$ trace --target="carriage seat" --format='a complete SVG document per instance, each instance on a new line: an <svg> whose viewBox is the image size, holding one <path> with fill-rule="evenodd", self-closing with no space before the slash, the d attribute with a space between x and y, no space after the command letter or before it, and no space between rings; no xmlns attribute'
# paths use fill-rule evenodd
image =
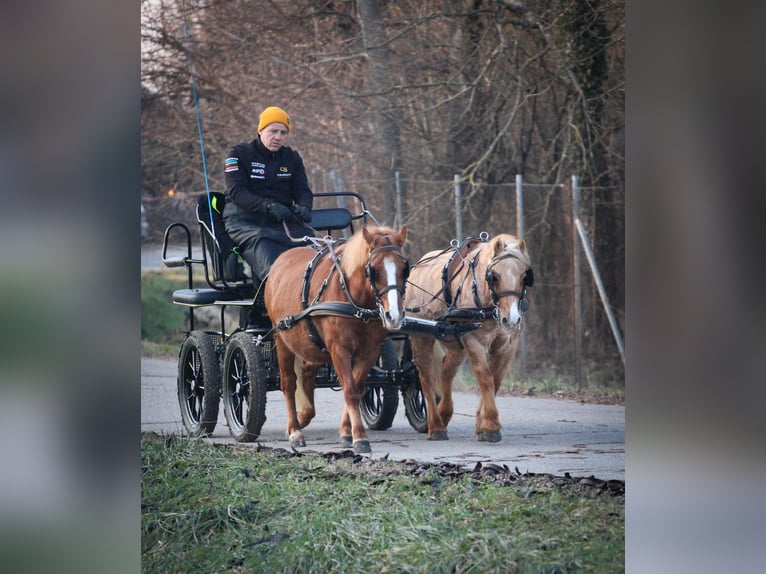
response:
<svg viewBox="0 0 766 574"><path fill-rule="evenodd" d="M314 230L329 232L335 230L351 229L352 225L352 215L347 209L338 207L339 208L325 208L312 210L312 219L309 224Z"/></svg>

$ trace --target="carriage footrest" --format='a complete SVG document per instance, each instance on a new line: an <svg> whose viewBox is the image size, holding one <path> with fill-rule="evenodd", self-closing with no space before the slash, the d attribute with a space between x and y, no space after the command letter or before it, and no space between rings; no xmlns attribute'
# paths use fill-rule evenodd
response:
<svg viewBox="0 0 766 574"><path fill-rule="evenodd" d="M202 306L211 305L218 301L234 302L240 298L241 294L237 292L207 288L203 289L182 289L174 291L172 295L172 299L175 304L190 306Z"/></svg>

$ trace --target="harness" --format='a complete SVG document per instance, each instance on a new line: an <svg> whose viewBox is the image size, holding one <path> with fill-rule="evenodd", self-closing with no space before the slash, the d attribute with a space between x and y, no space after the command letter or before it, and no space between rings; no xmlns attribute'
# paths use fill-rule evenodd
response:
<svg viewBox="0 0 766 574"><path fill-rule="evenodd" d="M519 313L523 316L529 309L529 302L527 298L527 287L532 286L534 281L532 269L528 268L522 280L522 287L520 291L514 290L497 291L495 287L496 283L493 268L501 261L508 258L522 259L511 253L506 253L493 257L488 264L483 278L486 282L492 302L492 306L483 306L479 294L479 279L477 271L477 265L483 250L479 250L471 259L465 260L466 250L462 249L469 241L473 241L469 248L473 247L476 242L474 238L469 238L459 245L454 247L455 250L442 269L442 287L424 306L435 300L442 294L447 308L443 314L436 318L437 322L446 322L450 323L476 321L482 322L489 319L500 320L500 314L499 303L502 298L513 296L519 298ZM471 308L459 307L454 306L455 302L460 296L465 280L470 274L471 280L471 290L475 307ZM453 295L451 289L451 282L467 267L464 277ZM485 244L489 238L487 232L482 232L478 240ZM419 312L423 306L414 308L406 308L410 312ZM458 256L460 260L458 269L454 269ZM457 342L462 347L460 335L456 335Z"/></svg>
<svg viewBox="0 0 766 574"><path fill-rule="evenodd" d="M324 247L313 246L319 250L307 265L304 272L301 296L302 311L294 315L288 316L283 319L261 339L265 338L276 332L292 328L297 322L305 319L310 340L321 352L327 352L327 348L311 318L313 316L326 316L330 315L352 317L368 322L372 319L380 317L383 309L380 299L386 293L395 289L404 297L407 276L409 272L409 264L406 258L401 255L405 262L405 280L402 286L388 285L380 290L376 287L374 273L371 263L374 256L383 252L395 251L401 254L401 247L389 243L390 239L386 237L389 244L372 249L369 253L365 273L376 301L376 309L364 307L357 304L350 292L344 275L340 266L342 255L335 252L334 244L346 242L343 238L337 241L327 238ZM329 272L322 282L313 300L309 301L311 283L318 261L329 253L332 263ZM348 302L336 301L319 302L323 294L336 270L340 285Z"/></svg>

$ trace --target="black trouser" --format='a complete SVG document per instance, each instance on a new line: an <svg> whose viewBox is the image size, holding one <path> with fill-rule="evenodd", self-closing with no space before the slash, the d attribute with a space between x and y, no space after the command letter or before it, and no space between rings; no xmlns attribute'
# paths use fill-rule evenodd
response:
<svg viewBox="0 0 766 574"><path fill-rule="evenodd" d="M253 279L256 286L266 277L273 263L281 253L299 244L286 244L266 238L256 238L239 245L239 250L241 255L250 266L253 273Z"/></svg>
<svg viewBox="0 0 766 574"><path fill-rule="evenodd" d="M302 244L288 244L264 238L249 240L239 247L240 254L251 267L253 274L253 280L257 294L256 303L252 308L241 308L240 323L246 326L258 325L263 326L269 326L269 319L264 315L263 294L263 283L273 263L282 252Z"/></svg>

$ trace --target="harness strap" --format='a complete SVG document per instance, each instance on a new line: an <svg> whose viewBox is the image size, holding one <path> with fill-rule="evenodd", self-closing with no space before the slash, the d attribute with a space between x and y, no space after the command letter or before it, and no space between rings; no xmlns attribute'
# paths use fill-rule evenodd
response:
<svg viewBox="0 0 766 574"><path fill-rule="evenodd" d="M325 246L319 250L307 265L304 274L301 295L302 311L295 315L286 317L277 324L273 331L279 331L291 328L298 321L305 319L310 340L321 352L327 352L327 348L311 318L312 315L331 315L353 317L367 321L379 317L379 310L362 307L355 302L348 288L344 275L340 266L342 256L335 253L334 245L346 241L342 240L336 241L328 238L324 240ZM328 254L331 256L332 265L328 274L310 305L309 300L311 282L318 260ZM320 303L319 300L328 284L332 274L337 270L340 284L349 302L328 302ZM387 245L371 250L369 257L380 251L401 251L400 247L393 245ZM389 290L387 286L382 293L377 291L371 278L369 279L376 298ZM369 278L369 258L366 271Z"/></svg>
<svg viewBox="0 0 766 574"><path fill-rule="evenodd" d="M453 239L451 242L451 247L443 250L434 256L419 261L412 267L414 268L421 264L431 261L452 250L452 254L442 269L442 285L441 289L432 295L430 300L420 306L411 308L404 308L408 312L417 313L421 311L423 307L438 299L440 295L444 294L444 300L448 308L451 308L453 301L459 298L462 288L462 283L458 287L453 297L450 288L452 282L460 273L464 268L467 252L480 242L487 242L489 237L486 232L482 232L479 238L468 237L461 242ZM458 256L460 259L459 265L451 275L450 270ZM423 287L413 284L416 287L424 291Z"/></svg>

